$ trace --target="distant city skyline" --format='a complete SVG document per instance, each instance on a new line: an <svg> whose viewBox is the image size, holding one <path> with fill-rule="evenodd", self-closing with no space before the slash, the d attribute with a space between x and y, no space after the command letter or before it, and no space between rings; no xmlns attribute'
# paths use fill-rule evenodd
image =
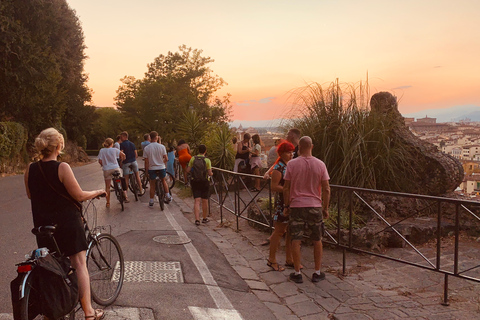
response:
<svg viewBox="0 0 480 320"><path fill-rule="evenodd" d="M428 109L419 111L414 113L402 114L402 116L418 119L427 117L432 118L436 118L437 123L448 122L457 122L461 120L468 119L475 121L480 122L480 106L456 106L451 108L441 109ZM274 119L272 120L261 120L257 121L253 120L235 120L230 122L230 126L235 127L242 125L242 127L254 127L275 128L281 125L286 119Z"/></svg>
<svg viewBox="0 0 480 320"><path fill-rule="evenodd" d="M371 94L381 91L390 91L399 98L400 113L410 113L434 108L440 109L466 105L480 106L480 65L477 60L480 49L480 29L478 25L480 0L436 1L394 1L374 0L358 1L344 0L330 1L298 0L260 1L248 0L240 2L209 0L200 2L189 0L179 2L151 0L105 2L90 0L67 0L70 6L76 11L84 31L87 57L84 69L89 76L88 86L93 90L93 104L101 107L112 106L121 78L127 75L142 78L149 64L159 55L177 51L181 44L203 50L204 55L213 58L212 70L230 84L220 90L217 95L232 94L233 120L270 120L284 117L291 107L288 100L291 91L312 82L329 83L337 79L345 83L365 82L367 71Z"/></svg>

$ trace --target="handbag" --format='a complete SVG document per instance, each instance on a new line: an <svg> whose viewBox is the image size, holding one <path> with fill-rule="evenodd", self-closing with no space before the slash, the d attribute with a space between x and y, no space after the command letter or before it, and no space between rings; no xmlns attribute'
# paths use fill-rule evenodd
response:
<svg viewBox="0 0 480 320"><path fill-rule="evenodd" d="M79 300L78 285L77 275L75 269L71 267L70 259L64 256L56 257L50 254L44 257L38 258L36 267L32 270L33 281L32 285L39 290L32 290L31 293L36 292L35 299L40 307L41 313L51 319L59 319L72 311L76 306Z"/></svg>

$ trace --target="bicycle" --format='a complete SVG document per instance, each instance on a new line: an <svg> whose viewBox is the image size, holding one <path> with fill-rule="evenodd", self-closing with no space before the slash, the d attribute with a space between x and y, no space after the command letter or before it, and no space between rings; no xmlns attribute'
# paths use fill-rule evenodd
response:
<svg viewBox="0 0 480 320"><path fill-rule="evenodd" d="M121 205L122 212L123 210L124 212L124 207L125 197L122 186L122 179L120 175L120 172L116 171L115 170L112 174L113 177L112 182L114 191L117 198Z"/></svg>
<svg viewBox="0 0 480 320"><path fill-rule="evenodd" d="M106 228L96 226L90 229L85 218L87 210L92 206L96 225L96 210L92 198L84 208L82 215L88 246L86 254L87 258L87 267L90 275L91 291L93 300L98 304L104 306L110 305L116 300L122 289L125 271L124 258L119 244L115 237L108 233L102 233ZM19 308L20 320L43 319L38 313L38 309L32 296L42 288L35 288L33 284L34 281L32 273L36 266L36 262L40 257L35 254L40 249L36 249L30 254L26 256L26 260L16 265L17 269L18 277L21 277L18 299L20 304ZM55 230L55 226L42 226L31 230L33 234L44 234L53 238ZM75 313L80 309L79 302L75 308L62 318L65 320L75 320ZM61 256L61 253L55 241L53 241L54 247L54 252L48 253L55 257Z"/></svg>
<svg viewBox="0 0 480 320"><path fill-rule="evenodd" d="M140 173L140 177L142 184L143 189L145 193L145 189L149 187L149 178L148 174L144 168L140 169L139 168ZM165 179L169 188L169 192L174 186L176 181L174 176L171 173L167 172L166 171L166 175Z"/></svg>
<svg viewBox="0 0 480 320"><path fill-rule="evenodd" d="M132 173L129 178L129 188L134 195L135 197L135 201L138 201L138 196L140 193L139 187L136 179L136 175L133 171L133 165L130 165L129 167L132 172ZM142 195L145 193L143 192L141 195Z"/></svg>
<svg viewBox="0 0 480 320"><path fill-rule="evenodd" d="M163 212L165 205L164 197L165 199L165 192L162 180L160 177L160 171L155 171L156 175L155 182L155 194L157 195L160 207Z"/></svg>

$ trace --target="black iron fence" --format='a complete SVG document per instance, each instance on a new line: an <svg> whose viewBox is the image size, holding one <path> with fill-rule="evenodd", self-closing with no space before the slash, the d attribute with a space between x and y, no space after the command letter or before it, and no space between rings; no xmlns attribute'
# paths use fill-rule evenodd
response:
<svg viewBox="0 0 480 320"><path fill-rule="evenodd" d="M326 220L326 228L323 242L343 250L343 273L346 274L346 251L361 253L375 256L444 274L444 294L442 304L448 305L448 280L449 276L480 282L480 267L478 254L471 246L472 237L480 238L480 203L466 200L350 187L331 185L330 219ZM218 204L222 223L225 213L236 216L237 229L241 218L259 225L272 228L273 204L269 180L262 180L260 192L252 192L248 188L257 176L213 168L214 174L210 200ZM386 247L410 248L412 254L407 257L397 257L393 254L382 253L381 248ZM254 219L248 216L247 212L253 209L260 214Z"/></svg>

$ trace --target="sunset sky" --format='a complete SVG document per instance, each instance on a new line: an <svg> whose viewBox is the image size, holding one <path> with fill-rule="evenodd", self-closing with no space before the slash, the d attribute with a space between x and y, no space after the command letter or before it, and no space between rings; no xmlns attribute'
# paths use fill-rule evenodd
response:
<svg viewBox="0 0 480 320"><path fill-rule="evenodd" d="M280 118L290 110L289 92L310 82L329 83L338 78L340 82L357 83L366 79L367 71L371 94L380 91L390 91L398 97L400 112L404 113L466 105L480 106L480 1L476 0L412 0L393 1L387 0L245 0L241 1L215 0L196 1L130 0L103 1L93 0L67 0L81 21L87 46L85 70L89 75L89 87L94 91L93 103L98 106L112 106L121 78L127 75L142 78L148 65L158 55L177 51L180 45L203 50L203 55L214 59L211 69L228 83L217 95L232 94L233 120L270 120Z"/></svg>

